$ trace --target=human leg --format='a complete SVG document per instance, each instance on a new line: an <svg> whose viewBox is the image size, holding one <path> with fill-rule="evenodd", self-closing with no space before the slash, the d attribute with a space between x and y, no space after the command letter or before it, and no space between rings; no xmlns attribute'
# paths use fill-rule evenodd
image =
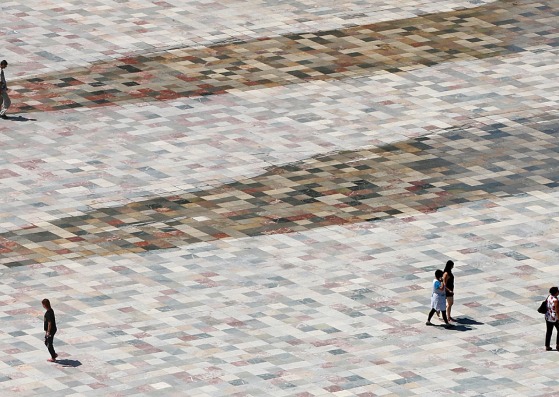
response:
<svg viewBox="0 0 559 397"><path fill-rule="evenodd" d="M449 321L456 321L452 318L451 314L451 310L453 303L454 299L453 296L447 296L446 299L447 306L446 307L446 314Z"/></svg>
<svg viewBox="0 0 559 397"><path fill-rule="evenodd" d="M551 350L550 344L553 328L554 327L556 323L552 322L546 321L546 331L545 342L545 346L547 350Z"/></svg>
<svg viewBox="0 0 559 397"><path fill-rule="evenodd" d="M0 108L0 116L4 116L11 105L11 101L8 95L7 90L2 90L1 93L2 100L2 104Z"/></svg>
<svg viewBox="0 0 559 397"><path fill-rule="evenodd" d="M45 343L49 352L51 356L51 360L48 361L55 361L57 356L58 356L55 351L53 345L53 343L54 335L51 335L47 337L46 336Z"/></svg>
<svg viewBox="0 0 559 397"><path fill-rule="evenodd" d="M559 322L555 322L553 323L552 323L556 329L556 347L558 351L559 349Z"/></svg>
<svg viewBox="0 0 559 397"><path fill-rule="evenodd" d="M431 322L431 320L433 316L436 311L435 307L434 309L433 307L429 313L428 318L426 325L432 325Z"/></svg>
<svg viewBox="0 0 559 397"><path fill-rule="evenodd" d="M443 321L446 322L444 323L448 325L449 323L447 316L445 311L443 311L445 310L441 311L443 319Z"/></svg>

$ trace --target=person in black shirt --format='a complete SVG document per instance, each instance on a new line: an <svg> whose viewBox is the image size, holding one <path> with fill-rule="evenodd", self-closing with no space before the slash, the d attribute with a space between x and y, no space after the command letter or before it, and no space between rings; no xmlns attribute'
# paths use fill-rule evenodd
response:
<svg viewBox="0 0 559 397"><path fill-rule="evenodd" d="M46 311L44 315L45 346L46 345L51 356L52 357L46 361L52 362L56 362L58 355L55 351L53 345L53 339L55 334L57 330L55 316L54 312L48 299L43 299L42 304Z"/></svg>
<svg viewBox="0 0 559 397"><path fill-rule="evenodd" d="M452 260L448 260L445 266L443 280L445 284L446 290L446 299L447 303L446 308L446 312L448 320L450 321L457 322L451 315L451 309L453 305L454 301L454 276L452 272L454 266L454 262Z"/></svg>

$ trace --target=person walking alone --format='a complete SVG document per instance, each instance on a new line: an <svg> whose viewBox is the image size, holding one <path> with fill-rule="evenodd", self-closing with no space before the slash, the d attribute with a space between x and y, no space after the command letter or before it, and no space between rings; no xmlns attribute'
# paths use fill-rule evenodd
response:
<svg viewBox="0 0 559 397"><path fill-rule="evenodd" d="M44 315L45 344L51 356L52 357L46 361L52 362L56 362L58 355L55 351L53 345L53 340L56 333L57 329L54 311L51 306L51 302L47 299L43 299L42 304L46 311Z"/></svg>
<svg viewBox="0 0 559 397"><path fill-rule="evenodd" d="M547 299L547 310L545 315L546 325L546 330L545 343L546 351L552 350L551 346L550 346L553 329L555 327L557 331L556 344L557 351L559 348L559 302L557 297L559 294L559 287L551 287L549 291L549 295Z"/></svg>
<svg viewBox="0 0 559 397"><path fill-rule="evenodd" d="M5 77L4 70L8 65L7 60L2 60L0 63L0 118L7 119L8 117L6 113L11 104L11 101L8 95L8 90L7 83Z"/></svg>

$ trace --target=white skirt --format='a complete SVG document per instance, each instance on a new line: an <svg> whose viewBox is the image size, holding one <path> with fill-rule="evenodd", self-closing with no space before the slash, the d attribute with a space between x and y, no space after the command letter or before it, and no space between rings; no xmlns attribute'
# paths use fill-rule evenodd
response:
<svg viewBox="0 0 559 397"><path fill-rule="evenodd" d="M433 292L431 299L431 308L439 311L443 311L446 310L446 297L447 296L434 293Z"/></svg>

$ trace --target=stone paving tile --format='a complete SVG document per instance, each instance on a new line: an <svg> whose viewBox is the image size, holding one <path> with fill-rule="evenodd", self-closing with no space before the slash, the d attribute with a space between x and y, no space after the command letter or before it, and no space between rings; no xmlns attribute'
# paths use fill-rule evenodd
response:
<svg viewBox="0 0 559 397"><path fill-rule="evenodd" d="M422 395L511 395L542 396L553 392L555 385L555 353L543 352L543 319L534 311L547 286L543 280L556 277L557 244L557 192L536 192L456 205L409 219L390 218L379 222L335 226L290 234L212 241L164 251L60 261L3 270L4 288L0 313L4 325L0 340L3 389L18 396L31 396L41 392L62 395L154 395L159 391L171 396L189 390L189 395L231 396ZM432 272L448 258L456 260L457 294L455 316L461 320L453 330L424 326ZM48 364L40 336L40 298L48 295L55 303L60 325L57 343L61 358L59 365Z"/></svg>
<svg viewBox="0 0 559 397"><path fill-rule="evenodd" d="M335 29L383 21L408 18L423 14L448 11L479 6L491 2L483 0L469 1L442 0L435 3L423 0L405 0L397 2L377 0L358 0L327 4L314 0L279 1L271 0L247 0L240 3L234 0L224 0L217 2L191 0L187 2L178 0L160 1L137 0L133 2L123 1L67 0L63 2L29 0L24 2L4 2L2 8L4 20L1 32L4 38L3 55L19 65L19 73L27 76L48 71L58 71L77 66L86 66L94 62L147 51L156 51L178 47L199 47L220 43L327 29Z"/></svg>
<svg viewBox="0 0 559 397"><path fill-rule="evenodd" d="M442 62L484 58L517 53L535 46L555 47L558 42L554 31L558 26L549 20L550 15L559 15L551 4L534 7L532 2L499 1L482 7L361 26L346 29L299 34L210 47L196 50L190 48L173 50L153 56L142 55L120 59L114 62L96 64L82 69L57 72L55 76L38 76L18 83L13 88L19 112L57 110L87 106L105 106L120 102L144 100L169 100L182 97L222 94L229 91L278 86L312 80L336 79L361 76L381 72L395 73L438 64Z"/></svg>
<svg viewBox="0 0 559 397"><path fill-rule="evenodd" d="M543 319L534 311L557 275L557 211L556 160L557 108L554 37L557 18L536 16L550 4L506 3L510 14L518 5L528 10L486 32L488 38L510 28L516 44L498 56L368 76L353 75L343 81L315 81L274 91L259 88L201 99L194 124L170 117L171 109L188 110L189 99L97 109L78 108L46 115L36 113L12 120L30 122L2 124L2 259L18 266L2 266L3 290L0 299L1 390L7 395L106 396L142 395L243 396L369 396L382 395L546 396L556 394L555 355L543 351ZM195 124L200 138L187 149L217 159L238 143L253 147L205 166L235 182L213 184L202 191L169 182L165 150L176 152L178 133ZM453 331L424 326L433 271L450 257L457 262L457 297L454 315L461 320ZM293 134L277 142L263 130L260 136L267 146L258 146L220 116L245 113L255 116L238 130L264 128L263 117L279 130L291 120L294 133L306 125L317 127L304 138ZM58 316L57 346L61 360L57 365L48 364L41 338L42 321L41 298L53 299ZM90 173L100 171L96 182L108 187L110 179L121 185L107 190L111 206L91 207ZM244 163L261 147L276 153L276 166L260 175ZM307 88L336 90L339 104L333 107L302 94ZM123 193L133 185L159 180L161 184L144 189L151 199L130 201ZM301 112L274 112L270 92L281 92ZM186 169L176 177L212 181L206 168ZM38 56L48 59L36 71L55 61L66 64L62 54L45 47ZM336 11L325 7L311 10L330 21L309 33L327 31ZM318 138L320 122L337 112L340 122ZM305 150L304 161L286 164L286 148ZM107 25L130 21L126 1ZM384 88L368 111L354 96L378 94L378 87ZM47 14L66 16L69 1L52 10L49 2L40 4ZM333 135L346 142L335 145L353 149L334 153L327 143ZM238 97L255 104L225 111ZM299 11L311 4L303 1L281 4ZM89 6L102 13L114 6L91 2ZM148 8L172 3L137 2L133 6ZM51 19L30 10L29 14L47 26ZM118 127L131 133L108 140ZM107 49L106 58L121 53L122 47ZM409 13L409 3L401 2L398 13ZM8 2L1 7L11 10L25 6ZM207 135L204 129L215 121L216 130ZM280 34L279 24L273 21L270 31ZM220 40L221 32L213 32L209 40ZM431 4L435 12L449 3ZM430 5L416 7L420 15ZM28 222L39 214L40 223Z"/></svg>
<svg viewBox="0 0 559 397"><path fill-rule="evenodd" d="M352 80L323 82L209 97L205 100L187 99L141 106L128 105L124 107L36 114L37 120L24 122L24 118L15 117L0 125L0 135L5 149L2 158L2 230L18 228L109 205L115 205L152 196L202 189L257 175L271 166L304 159L320 153L384 145L429 134L444 133L448 127L468 125L472 119L487 124L509 120L510 116L530 118L554 111L559 104L552 88L559 79L558 73L545 65L556 63L556 52L528 52L519 56L438 66L405 73L374 76Z"/></svg>
<svg viewBox="0 0 559 397"><path fill-rule="evenodd" d="M380 149L364 150L328 155L272 169L262 176L208 190L136 202L120 207L105 208L78 216L65 218L38 226L34 225L0 235L1 263L7 266L19 266L65 258L167 249L179 245L224 238L239 238L264 234L289 233L340 224L380 220L395 216L410 217L422 212L431 212L445 206L540 190L556 189L558 185L555 175L559 148L555 142L559 127L556 116L548 115L541 119L519 120L506 124L500 123L462 131L449 131L445 135L402 142Z"/></svg>

